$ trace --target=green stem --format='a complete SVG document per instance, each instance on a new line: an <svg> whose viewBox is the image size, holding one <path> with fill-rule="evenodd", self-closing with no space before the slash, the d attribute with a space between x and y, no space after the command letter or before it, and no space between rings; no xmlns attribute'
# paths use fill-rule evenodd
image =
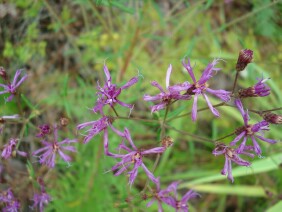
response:
<svg viewBox="0 0 282 212"><path fill-rule="evenodd" d="M213 141L216 142L222 140L235 134L235 132L232 133L223 137L219 138Z"/></svg>
<svg viewBox="0 0 282 212"><path fill-rule="evenodd" d="M191 112L183 114L183 115L176 116L169 119L168 118L168 122L173 120L176 119L190 115L192 112L191 110ZM221 103L214 105L213 106L214 108L222 106L226 106L227 104L225 102L221 102ZM207 110L210 108L208 107L204 107L206 108L202 108L196 111L198 112L196 113Z"/></svg>
<svg viewBox="0 0 282 212"><path fill-rule="evenodd" d="M168 125L166 125L164 126L168 129L170 129L180 133L184 135L187 135L191 137L197 141L202 142L210 142L214 143L214 140L213 140L199 136L189 133L185 131L179 130L175 128Z"/></svg>
<svg viewBox="0 0 282 212"><path fill-rule="evenodd" d="M115 113L118 118L119 116L117 112L114 107L111 107L114 112Z"/></svg>
<svg viewBox="0 0 282 212"><path fill-rule="evenodd" d="M232 95L234 93L237 82L238 76L239 76L239 72L237 71L236 70L236 74L233 86L232 91Z"/></svg>

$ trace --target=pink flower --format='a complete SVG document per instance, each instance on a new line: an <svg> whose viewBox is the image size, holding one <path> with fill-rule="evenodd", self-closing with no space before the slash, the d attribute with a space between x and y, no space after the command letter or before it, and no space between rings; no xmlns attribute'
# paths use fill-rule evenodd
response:
<svg viewBox="0 0 282 212"><path fill-rule="evenodd" d="M32 207L31 208L31 209L35 209L35 208L39 207L39 211L42 212L44 211L44 205L50 204L49 203L51 200L51 196L46 193L44 184L42 179L39 179L38 181L40 185L41 191L40 193L35 193L33 199L34 203Z"/></svg>
<svg viewBox="0 0 282 212"><path fill-rule="evenodd" d="M244 152L243 151L245 146L248 138L250 137L253 143L254 150L257 155L261 155L262 152L260 147L256 140L257 139L273 144L277 142L277 141L270 139L264 138L262 133L269 130L269 126L268 122L264 120L253 125L252 125L248 123L249 119L248 111L244 111L242 103L240 99L235 99L235 104L239 110L243 118L244 122L244 126L240 127L241 128L236 129L235 133L237 136L230 144L230 146L233 146L242 139L244 139L243 140L238 148L238 153Z"/></svg>
<svg viewBox="0 0 282 212"><path fill-rule="evenodd" d="M26 73L22 78L18 80L18 79L21 74L22 70L17 70L16 74L15 75L12 83L9 82L7 85L3 84L0 84L0 87L3 87L4 89L4 91L1 91L0 94L10 93L10 96L5 100L8 102L12 100L17 91L17 89L26 79L28 77Z"/></svg>
<svg viewBox="0 0 282 212"><path fill-rule="evenodd" d="M50 168L54 168L55 164L55 159L58 152L60 156L64 161L68 163L71 161L71 157L65 154L64 151L67 151L76 152L76 148L72 146L69 144L73 143L78 141L76 139L70 140L71 139L66 139L60 142L58 140L58 130L56 126L54 126L54 138L52 142L50 142L43 140L41 142L45 146L33 152L33 155L37 155L41 153L43 153L43 154L39 156L39 160L40 164L44 164L48 166Z"/></svg>
<svg viewBox="0 0 282 212"><path fill-rule="evenodd" d="M191 96L189 95L181 95L179 91L175 91L173 90L173 86L169 86L170 75L171 75L172 70L172 66L170 65L167 71L166 80L166 86L167 92L155 81L152 82L151 85L158 88L160 91L160 93L154 96L146 95L145 93L144 97L144 101L159 101L159 103L151 107L151 112L160 111L158 110L164 109L167 105L171 103L172 100L187 100L191 98ZM177 86L181 86L180 83L179 85L175 85Z"/></svg>
<svg viewBox="0 0 282 212"><path fill-rule="evenodd" d="M84 139L84 143L88 143L92 138L101 132L104 132L104 149L105 155L110 156L112 155L108 150L109 143L108 138L108 127L109 127L118 135L122 137L124 137L124 133L123 133L118 130L114 128L112 124L114 120L112 117L104 116L103 114L103 117L98 120L94 121L86 122L78 125L77 128L79 130L90 127L86 132L87 134Z"/></svg>
<svg viewBox="0 0 282 212"><path fill-rule="evenodd" d="M233 162L241 166L250 166L251 164L251 163L240 158L239 155L238 151L227 146L225 144L219 143L213 151L212 153L216 156L221 155L223 154L225 157L225 162L224 167L221 172L222 175L226 175L227 173L227 177L233 184L234 180L234 179L232 175L232 162ZM244 154L250 156L250 157L254 157L255 156L251 153L247 152L249 150L253 150L253 147L247 146L245 146L243 150L240 154Z"/></svg>
<svg viewBox="0 0 282 212"><path fill-rule="evenodd" d="M181 199L178 199L177 188L179 184L179 182L172 182L166 189L162 190L160 190L160 186L159 179L157 179L157 190L154 194L154 196L152 200L147 204L147 207L150 207L154 201L158 202L159 209L158 210L159 212L163 212L162 203L164 203L176 209L176 211L187 212L189 208L187 202L191 199L201 195L199 195L199 194L191 190L190 190L186 193L185 193Z"/></svg>
<svg viewBox="0 0 282 212"><path fill-rule="evenodd" d="M132 109L133 105L125 103L119 100L118 99L119 94L120 95L122 91L130 87L134 84L138 82L138 77L134 77L130 80L124 85L119 88L118 89L117 85L112 83L112 79L108 69L106 65L104 65L104 72L106 76L105 84L102 88L98 83L97 87L98 91L97 93L98 97L96 105L93 109L94 112L101 112L102 108L106 105L110 105L110 107L114 107L116 103L124 107L126 107Z"/></svg>
<svg viewBox="0 0 282 212"><path fill-rule="evenodd" d="M218 62L216 59L206 67L202 74L202 75L198 81L196 79L193 72L193 69L190 63L190 62L189 58L186 64L184 60L183 61L183 65L192 79L193 83L192 84L186 83L182 83L181 86L175 86L171 89L177 91L184 91L185 89L187 95L194 95L194 100L192 110L192 120L195 121L197 117L197 104L199 95L203 96L210 109L214 115L218 117L219 116L219 112L213 107L206 93L209 93L219 98L223 101L226 102L230 100L230 94L232 93L224 90L216 90L210 89L207 82L214 74L214 72L218 71L221 69L215 67Z"/></svg>
<svg viewBox="0 0 282 212"><path fill-rule="evenodd" d="M14 138L10 139L9 143L5 145L4 144L4 148L1 155L2 158L6 159L10 158L13 154L14 150L15 152L15 153L21 156L26 157L27 155L27 153L22 151L17 150L16 148L18 141L18 139L12 139Z"/></svg>
<svg viewBox="0 0 282 212"><path fill-rule="evenodd" d="M142 158L146 155L151 154L155 154L162 153L165 151L165 147L158 147L147 150L139 150L135 145L132 140L129 132L126 128L124 134L126 139L130 144L132 148L132 149L129 148L123 143L119 145L119 149L122 150L126 151L127 153L123 155L121 154L112 154L113 159L114 158L120 158L121 160L116 165L112 167L112 171L116 171L115 176L119 175L125 171L127 171L130 166L133 165L133 169L130 171L128 171L129 177L129 184L132 185L137 176L139 167L142 167L146 174L149 178L151 180L156 184L157 180L154 176L148 169L143 162Z"/></svg>

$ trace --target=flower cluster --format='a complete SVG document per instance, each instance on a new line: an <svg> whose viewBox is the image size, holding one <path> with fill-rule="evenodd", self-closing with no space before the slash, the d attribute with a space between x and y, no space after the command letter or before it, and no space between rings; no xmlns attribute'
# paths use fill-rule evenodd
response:
<svg viewBox="0 0 282 212"><path fill-rule="evenodd" d="M120 131L113 126L115 118L105 115L103 111L103 107L108 104L110 107L114 108L116 102L122 106L132 109L132 105L121 101L117 99L122 90L129 87L137 82L138 78L136 76L119 89L115 84L112 83L112 78L106 66L104 66L104 72L106 76L106 81L104 87L98 86L98 99L92 111L101 115L100 119L83 123L78 125L76 129L81 130L86 129L84 137L84 143L86 144L101 132L103 132L104 150L105 155L120 160L111 169L114 173L115 177L125 172L126 172L129 177L129 184L131 187L137 177L140 166L143 169L148 178L159 190L159 200L161 200L167 204L178 210L187 211L188 209L187 201L197 195L190 190L181 200L177 200L176 191L177 183L173 183L174 191L171 185L167 191L160 191L159 189L160 185L159 178L155 177L153 173L147 167L142 159L148 155L159 155L166 151L173 143L173 140L167 136L162 139L162 146L149 149L138 148L132 139L129 129L125 127L124 131ZM182 87L186 87L189 83L186 82L172 86L169 85L170 76L172 71L172 66L170 65L167 71L166 84L166 91L155 81L150 83L162 92L156 96L144 95L144 101L159 101L156 105L151 107L151 111L154 112L163 109L176 100L187 100L191 99L191 94L181 94L182 90L176 90ZM108 137L109 129L121 138L122 140L118 147L118 153L109 152L109 139ZM170 198L170 202L165 200ZM171 192L175 193L172 195L169 193ZM162 211L161 207L159 211Z"/></svg>
<svg viewBox="0 0 282 212"><path fill-rule="evenodd" d="M279 115L271 113L263 113L262 115L265 120L259 122L254 124L250 124L249 121L250 119L248 110L244 109L241 99L251 97L264 97L270 95L270 88L264 83L269 79L265 79L261 78L254 86L244 89L240 89L236 95L235 93L235 105L240 112L244 122L244 125L236 129L234 133L236 136L234 140L230 142L229 146L221 143L217 144L215 149L212 151L215 156L221 155L225 155L225 164L221 174L226 175L228 179L233 182L232 170L231 161L241 166L249 166L252 164L245 160L241 159L240 155L246 155L250 157L254 157L254 154L249 152L250 150L260 157L261 157L262 151L260 146L257 140L261 140L270 144L274 144L278 141L264 137L264 132L269 130L269 123L279 124ZM238 60L236 67L237 72L243 71L246 67L253 59L253 51L246 49L240 52ZM252 142L252 145L247 145L248 138L250 138ZM235 147L239 141L243 140L238 147Z"/></svg>
<svg viewBox="0 0 282 212"><path fill-rule="evenodd" d="M208 106L214 115L218 117L219 113L212 105L206 93L210 93L225 102L229 102L231 92L223 90L214 90L210 88L209 89L208 80L212 78L216 72L221 69L215 67L218 63L219 60L215 59L213 62L208 64L204 70L202 75L198 81L196 79L189 58L186 63L184 59L182 63L183 66L187 71L191 78L193 82L191 83L187 82L180 83L175 85L169 86L169 81L171 70L171 65L167 72L166 82L166 86L169 93L165 93L165 92L158 83L152 81L152 85L160 89L161 93L153 97L147 95L143 96L145 101L153 101L160 100L162 102L152 107L152 112L162 109L169 104L173 100L190 100L194 96L192 111L192 120L196 122L197 116L197 104L199 95L202 95L207 103ZM185 93L181 95L181 92Z"/></svg>
<svg viewBox="0 0 282 212"><path fill-rule="evenodd" d="M270 89L266 84L267 79L260 78L255 85L235 91L238 74L244 70L253 59L253 50L245 49L240 52L236 66L236 77L232 92L221 89L217 90L210 88L209 81L217 72L221 70L218 66L220 59L215 59L206 66L198 80L189 59L182 60L183 67L191 78L190 82L186 81L171 85L170 80L172 68L170 64L166 72L165 88L155 80L150 84L158 89L159 93L155 95L144 94L143 100L155 104L150 107L152 113L165 109L166 111L163 121L160 125L161 131L161 141L158 145L148 147L135 142L128 127L119 128L118 126L114 126L114 122L119 119L129 119L129 117L120 117L116 110L117 105L133 110L134 105L121 99L120 94L138 82L138 75L132 78L120 87L113 83L112 77L106 65L104 65L105 80L103 85L97 84L97 100L91 111L99 115L99 119L85 122L77 125L76 129L84 136L83 141L86 145L98 135L103 134L103 140L104 154L117 162L109 169L116 176L126 174L130 188L142 171L147 180L143 190L145 199L151 198L147 208L157 201L159 212L164 211L163 206L168 205L177 211L188 212L188 201L201 195L192 190L187 191L183 196L179 197L178 187L181 182L172 182L165 189L161 189L161 178L154 172L163 153L174 144L173 139L166 135L166 118L171 105L178 101L191 101L191 115L192 121L196 121L198 112L198 100L202 96L208 107L199 111L209 109L215 117L219 117L218 105L214 106L209 99L210 94L222 101L219 106L228 105L234 107L230 101L233 97L235 106L241 114L244 124L233 131L234 139L228 144L215 142L215 149L211 152L215 156L223 155L225 160L221 174L226 176L233 184L234 180L232 173L232 163L241 166L249 167L252 163L243 158L247 156L252 158L256 155L261 157L263 148L259 145L260 140L273 145L278 141L264 137L264 132L270 131L270 124L281 124L282 116L270 112L278 109L260 111L246 110L241 100L251 97L264 97L270 95ZM70 154L77 151L74 145L78 139L68 139L60 140L58 131L65 128L70 123L68 118L60 118L60 125L43 124L38 127L39 131L34 137L39 138L42 147L32 152L33 156L39 159L39 163L51 169L55 167L57 157L59 157L69 165L72 159ZM11 101L15 95L19 95L18 88L27 78L26 74L21 77L22 71L18 70L11 82L6 71L0 66L0 76L6 84L0 84L3 89L0 94L10 94L6 101ZM34 192L31 209L43 212L45 207L52 199L50 195L46 193L44 181L39 176L38 181L39 186L35 186L35 190L40 192ZM23 137L19 139L12 138L1 149L1 157L6 160L13 156L19 155L28 158L28 153L18 150ZM0 200L3 211L19 211L21 206L19 201L15 198L11 188L0 194ZM2 132L7 121L20 120L18 115L0 117L0 133ZM256 123L250 123L249 111L259 115L264 119ZM119 138L121 142L115 146L110 140L110 132ZM152 169L148 166L146 157L154 157L156 160ZM0 163L0 175L4 172ZM114 113L109 114L108 106ZM151 194L145 193L147 188Z"/></svg>

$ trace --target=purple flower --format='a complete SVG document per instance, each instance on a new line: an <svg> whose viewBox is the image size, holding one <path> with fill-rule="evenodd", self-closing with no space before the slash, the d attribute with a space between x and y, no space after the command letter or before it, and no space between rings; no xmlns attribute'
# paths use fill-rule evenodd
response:
<svg viewBox="0 0 282 212"><path fill-rule="evenodd" d="M118 89L117 85L112 83L112 79L108 69L106 65L104 65L104 72L106 76L105 84L102 88L98 83L97 87L98 91L97 93L98 97L96 105L93 109L94 112L101 112L102 108L106 105L110 105L110 107L115 107L113 106L117 103L124 107L126 107L132 109L134 105L124 103L117 99L120 94L122 90L126 89L130 87L134 84L138 82L138 77L134 77L130 80L124 85L119 88Z"/></svg>
<svg viewBox="0 0 282 212"><path fill-rule="evenodd" d="M232 175L232 162L233 162L241 166L250 166L251 164L251 163L240 158L239 155L238 151L227 146L224 144L221 143L217 144L215 149L214 149L212 153L216 156L224 154L225 158L225 162L224 167L221 172L222 175L226 175L227 173L227 177L233 184L234 180L234 179ZM246 145L240 154L244 154L250 156L250 157L254 157L255 156L251 153L247 152L249 150L253 150L253 147L247 146Z"/></svg>
<svg viewBox="0 0 282 212"><path fill-rule="evenodd" d="M165 149L164 147L158 147L147 150L138 150L132 140L128 129L125 129L124 135L126 140L129 142L133 150L132 150L125 145L123 140L123 143L119 145L119 150L124 150L128 153L123 155L119 154L112 154L112 157L121 159L121 161L116 164L116 165L112 167L112 171L116 171L115 176L119 175L125 171L132 165L133 165L133 169L130 171L128 171L129 177L129 184L132 185L134 181L137 176L139 167L142 167L146 174L149 178L151 180L156 184L157 180L154 176L148 169L143 162L142 157L148 154L155 154L162 153L166 150Z"/></svg>
<svg viewBox="0 0 282 212"><path fill-rule="evenodd" d="M171 75L172 70L172 66L170 65L167 71L166 80L166 86L167 92L155 81L152 82L151 85L158 88L159 89L161 93L154 96L146 95L145 93L144 97L144 101L157 101L161 102L151 107L151 112L159 111L159 110L163 109L168 105L170 104L172 100L186 100L191 98L191 96L189 95L181 95L179 91L175 91L173 90L173 86L169 86L170 75ZM180 84L178 85L175 86L184 86Z"/></svg>
<svg viewBox="0 0 282 212"><path fill-rule="evenodd" d="M147 207L151 206L154 201L156 201L158 202L159 210L157 211L162 212L163 210L161 203L163 203L162 202L176 209L176 211L187 212L188 212L188 203L187 205L188 200L189 200L198 196L200 196L199 194L191 190L190 190L179 200L178 201L177 189L179 182L174 182L169 185L166 189L162 190L160 190L159 180L158 178L157 185L157 190L154 195L153 199L147 204Z"/></svg>
<svg viewBox="0 0 282 212"><path fill-rule="evenodd" d="M1 91L0 94L10 93L10 96L5 100L8 102L12 100L17 91L17 89L23 82L24 81L26 80L27 76L27 74L25 74L19 81L18 79L21 74L22 70L17 70L16 74L15 75L12 83L8 83L7 85L3 84L0 84L0 87L3 87L4 89L4 91Z"/></svg>
<svg viewBox="0 0 282 212"><path fill-rule="evenodd" d="M2 158L6 159L10 158L13 154L17 154L21 156L26 157L27 155L28 154L22 151L17 150L16 148L18 141L18 139L12 139L14 138L10 139L9 143L5 145L4 144L4 148L1 155Z"/></svg>
<svg viewBox="0 0 282 212"><path fill-rule="evenodd" d="M43 154L39 156L39 160L40 164L44 164L48 166L50 168L54 168L56 155L58 152L62 159L68 163L71 161L71 157L65 154L64 151L67 151L76 152L76 148L72 146L69 144L73 143L78 141L76 139L70 140L71 139L66 139L60 142L58 140L58 131L57 126L54 126L54 138L52 142L50 142L43 140L41 142L45 146L33 152L33 155L37 155L41 153L43 153Z"/></svg>
<svg viewBox="0 0 282 212"><path fill-rule="evenodd" d="M270 88L264 83L270 78L266 79L263 79L263 78L258 80L258 84L257 82L254 86L248 88L239 90L238 95L239 93L239 98L256 97L262 97L266 96L270 94Z"/></svg>
<svg viewBox="0 0 282 212"><path fill-rule="evenodd" d="M230 147L231 146L237 145L235 144L242 139L244 139L238 148L238 153L244 152L243 151L248 137L250 137L253 143L254 150L257 155L261 155L262 152L260 147L256 140L256 138L269 143L272 144L276 143L276 141L271 139L264 138L263 135L263 131L267 131L269 130L269 126L268 122L264 120L253 125L252 125L248 123L249 119L248 111L244 111L242 103L240 99L235 99L235 104L239 110L243 118L244 122L244 126L240 127L241 128L236 129L235 134L238 136L230 143Z"/></svg>
<svg viewBox="0 0 282 212"><path fill-rule="evenodd" d="M187 84L181 84L181 86L174 86L171 90L177 91L181 91L185 90L187 95L194 95L194 100L192 110L192 120L195 121L197 117L197 106L198 96L201 95L203 96L213 114L218 117L219 116L219 112L213 107L206 94L206 92L207 92L219 98L223 101L226 102L230 100L230 94L232 93L224 90L214 90L209 88L207 81L212 77L214 72L218 71L221 69L215 67L218 62L216 59L206 67L202 74L202 75L198 81L196 81L191 64L189 58L186 64L184 60L183 61L183 65L188 72L193 81L193 84L185 83Z"/></svg>
<svg viewBox="0 0 282 212"><path fill-rule="evenodd" d="M104 116L98 120L94 121L86 122L81 124L77 126L78 131L87 127L91 127L85 132L89 133L85 136L84 141L84 143L88 143L92 138L98 134L103 131L104 133L104 150L106 155L110 156L112 155L108 150L108 127L109 127L118 135L122 137L124 137L124 133L121 132L114 128L112 124L114 120L112 117Z"/></svg>
<svg viewBox="0 0 282 212"><path fill-rule="evenodd" d="M51 133L51 127L47 124L43 124L45 125L42 125L38 127L40 131L36 136L36 137L40 138L45 136L46 135Z"/></svg>
<svg viewBox="0 0 282 212"><path fill-rule="evenodd" d="M44 211L44 205L50 204L48 203L52 200L51 199L50 195L47 194L45 190L45 187L42 180L39 180L39 182L41 189L41 193L39 194L35 193L33 199L34 203L32 207L30 208L34 209L38 207L39 207L39 211L42 212Z"/></svg>
<svg viewBox="0 0 282 212"><path fill-rule="evenodd" d="M16 212L20 210L20 205L19 201L15 198L11 189L8 189L8 190L1 193L0 196L0 202L3 202L5 206L3 209L3 212Z"/></svg>

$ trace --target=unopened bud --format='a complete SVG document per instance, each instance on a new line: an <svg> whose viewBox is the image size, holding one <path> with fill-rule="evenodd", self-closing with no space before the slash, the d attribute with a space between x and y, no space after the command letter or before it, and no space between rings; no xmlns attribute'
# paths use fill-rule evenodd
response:
<svg viewBox="0 0 282 212"><path fill-rule="evenodd" d="M262 115L263 119L268 122L272 124L282 124L282 115L275 114L270 112L268 112L263 114Z"/></svg>
<svg viewBox="0 0 282 212"><path fill-rule="evenodd" d="M38 138L43 137L46 135L51 133L51 127L47 124L43 124L45 125L42 125L38 127L40 131L36 136L36 137L40 137Z"/></svg>
<svg viewBox="0 0 282 212"><path fill-rule="evenodd" d="M253 51L249 49L245 49L240 51L236 66L236 69L239 73L239 71L243 71L249 63L251 63L253 59Z"/></svg>
<svg viewBox="0 0 282 212"><path fill-rule="evenodd" d="M165 136L162 140L161 142L163 147L167 148L173 145L174 142L172 138L168 136Z"/></svg>
<svg viewBox="0 0 282 212"><path fill-rule="evenodd" d="M270 89L265 83L268 79L268 78L266 79L260 79L258 83L257 83L253 86L248 88L239 90L238 95L239 93L239 98L254 97L262 97L266 96L270 94Z"/></svg>
<svg viewBox="0 0 282 212"><path fill-rule="evenodd" d="M2 80L7 80L7 74L4 68L2 67L0 67L0 76L4 79Z"/></svg>

